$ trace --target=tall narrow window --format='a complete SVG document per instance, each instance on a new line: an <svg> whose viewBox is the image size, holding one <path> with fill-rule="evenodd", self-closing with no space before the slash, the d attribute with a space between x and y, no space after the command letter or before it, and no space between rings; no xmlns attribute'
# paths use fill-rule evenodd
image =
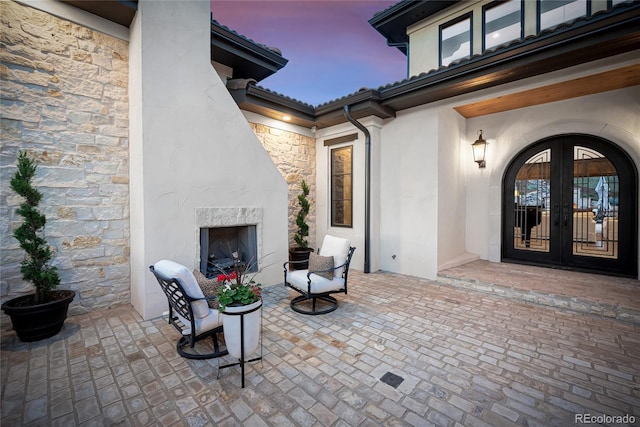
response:
<svg viewBox="0 0 640 427"><path fill-rule="evenodd" d="M484 30L483 51L494 47L522 37L522 0L509 0L507 1L498 1L490 3L483 8L483 20Z"/></svg>
<svg viewBox="0 0 640 427"><path fill-rule="evenodd" d="M352 176L352 156L353 146L331 149L331 226L349 227L353 227L352 218L353 189Z"/></svg>
<svg viewBox="0 0 640 427"><path fill-rule="evenodd" d="M588 4L587 0L539 0L538 6L539 20L539 29L542 30L553 27L561 23L573 20L577 18L588 14Z"/></svg>
<svg viewBox="0 0 640 427"><path fill-rule="evenodd" d="M455 61L462 58L470 57L472 50L472 41L471 37L472 31L471 14L469 13L455 20L445 24L440 27L440 65L446 66Z"/></svg>

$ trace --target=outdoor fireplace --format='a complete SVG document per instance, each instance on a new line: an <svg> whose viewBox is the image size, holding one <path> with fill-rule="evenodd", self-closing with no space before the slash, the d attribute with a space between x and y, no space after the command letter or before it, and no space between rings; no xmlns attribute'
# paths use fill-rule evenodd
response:
<svg viewBox="0 0 640 427"><path fill-rule="evenodd" d="M200 228L200 271L209 278L216 277L221 273L228 274L233 270L234 262L240 262L245 271L252 272L257 272L257 233L255 225L246 225L242 226Z"/></svg>
<svg viewBox="0 0 640 427"><path fill-rule="evenodd" d="M255 207L202 207L196 209L196 245L197 251L196 258L201 272L210 278L216 277L223 272L228 273L233 269L233 253L237 252L238 256L250 272L258 272L261 267L260 262L262 258L262 238L263 222L262 209Z"/></svg>

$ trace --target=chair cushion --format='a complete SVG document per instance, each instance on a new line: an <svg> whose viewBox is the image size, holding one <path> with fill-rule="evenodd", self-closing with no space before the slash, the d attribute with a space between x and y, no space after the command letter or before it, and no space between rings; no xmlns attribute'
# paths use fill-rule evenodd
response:
<svg viewBox="0 0 640 427"><path fill-rule="evenodd" d="M310 276L312 281L311 286L311 293L316 294L334 291L338 291L344 288L344 279L341 277L334 277L330 280L313 273ZM296 270L287 272L286 277L286 281L291 285L298 289L302 292L307 293L309 288L307 276L308 270Z"/></svg>
<svg viewBox="0 0 640 427"><path fill-rule="evenodd" d="M177 278L187 294L192 298L201 299L201 300L192 302L192 308L195 318L205 318L209 313L209 307L207 303L204 299L204 295L193 274L189 269L182 265L169 260L160 260L154 266L154 270L161 275L167 278Z"/></svg>
<svg viewBox="0 0 640 427"><path fill-rule="evenodd" d="M334 277L334 260L333 256L322 256L311 252L309 258L308 270L322 277L326 278L330 280ZM319 271L321 270L330 270L328 271Z"/></svg>
<svg viewBox="0 0 640 427"><path fill-rule="evenodd" d="M209 309L206 316L202 318L197 318L194 320L196 332L196 336L206 332L216 328L222 324L222 316L220 316L218 310L213 309ZM179 319L185 327L181 330L183 335L191 335L191 327L189 322L181 316L179 314L175 313Z"/></svg>
<svg viewBox="0 0 640 427"><path fill-rule="evenodd" d="M333 256L334 260L334 265L335 267L343 265L346 262L350 248L350 240L329 235L325 235L319 254L323 256ZM344 268L339 268L334 271L334 276L337 278L341 277L344 270Z"/></svg>
<svg viewBox="0 0 640 427"><path fill-rule="evenodd" d="M223 283L217 281L217 279L209 279L197 269L193 269L193 274L205 297L217 297L219 288L223 286ZM214 300L207 300L208 306L214 309L218 309L219 305L219 301L216 299Z"/></svg>

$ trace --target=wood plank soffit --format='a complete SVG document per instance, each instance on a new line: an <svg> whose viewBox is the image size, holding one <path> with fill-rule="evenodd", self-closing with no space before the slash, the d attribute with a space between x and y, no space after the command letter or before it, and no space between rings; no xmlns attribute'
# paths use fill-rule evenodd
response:
<svg viewBox="0 0 640 427"><path fill-rule="evenodd" d="M481 116L549 103L633 86L640 85L640 64L635 64L614 70L600 73L550 85L501 96L454 107L457 112L467 119Z"/></svg>

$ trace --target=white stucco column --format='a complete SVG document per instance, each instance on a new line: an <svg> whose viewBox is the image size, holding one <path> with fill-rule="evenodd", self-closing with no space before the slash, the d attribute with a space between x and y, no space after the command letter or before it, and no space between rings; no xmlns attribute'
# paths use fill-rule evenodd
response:
<svg viewBox="0 0 640 427"><path fill-rule="evenodd" d="M138 4L138 12L131 27L130 64L131 236L131 287L132 303L145 319L156 317L166 310L166 298L147 267L161 259L171 259L192 269L197 267L199 226L197 212L231 211L260 213L258 245L261 254L260 271L256 280L266 286L282 282L281 264L287 259L287 187L285 182L210 63L210 3L206 1L161 1L141 0ZM225 223L226 219L211 219L215 223Z"/></svg>
<svg viewBox="0 0 640 427"><path fill-rule="evenodd" d="M381 157L381 197L380 258L382 270L432 279L437 277L438 257L438 226L439 220L438 193L439 189L438 140L438 112L413 109L398 114L394 120L387 122L382 130Z"/></svg>
<svg viewBox="0 0 640 427"><path fill-rule="evenodd" d="M383 120L374 117L363 121L370 134L371 140L371 158L370 171L371 177L370 188L371 192L370 197L370 258L369 262L370 272L375 272L381 269L380 227L381 225L381 149L381 130L383 126Z"/></svg>

